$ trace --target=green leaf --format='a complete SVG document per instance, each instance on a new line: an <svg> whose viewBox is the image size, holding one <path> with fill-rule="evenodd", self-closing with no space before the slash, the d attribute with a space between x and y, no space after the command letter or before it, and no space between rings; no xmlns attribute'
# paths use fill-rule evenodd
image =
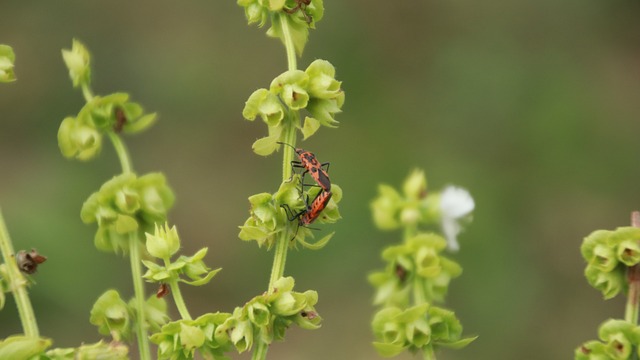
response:
<svg viewBox="0 0 640 360"><path fill-rule="evenodd" d="M442 341L435 341L436 345L448 348L455 349L460 349L465 347L472 342L478 338L478 336L472 336L474 337L469 337L450 342Z"/></svg>
<svg viewBox="0 0 640 360"><path fill-rule="evenodd" d="M313 250L317 250L321 249L326 246L326 245L335 233L336 232L332 232L314 243L310 243L306 242L302 239L298 239L298 242L303 246L308 249Z"/></svg>
<svg viewBox="0 0 640 360"><path fill-rule="evenodd" d="M183 279L180 279L180 281L193 286L201 286L208 283L221 269L222 268L218 268L207 273L207 275L198 279L191 281L187 281Z"/></svg>
<svg viewBox="0 0 640 360"><path fill-rule="evenodd" d="M393 357L399 355L404 349L403 345L387 343L379 342L372 342L373 346L380 355L384 357Z"/></svg>
<svg viewBox="0 0 640 360"><path fill-rule="evenodd" d="M124 125L123 130L126 133L131 134L135 134L145 130L153 125L157 120L157 113L152 113L150 114L146 114L132 122L128 122Z"/></svg>
<svg viewBox="0 0 640 360"><path fill-rule="evenodd" d="M304 124L301 130L301 131L303 135L303 140L307 139L311 136L319 129L321 125L319 121L313 118L307 116L306 118L305 116Z"/></svg>
<svg viewBox="0 0 640 360"><path fill-rule="evenodd" d="M266 156L271 154L276 150L278 146L277 142L279 141L279 136L277 137L265 137L257 140L253 143L252 148L255 153L262 156Z"/></svg>

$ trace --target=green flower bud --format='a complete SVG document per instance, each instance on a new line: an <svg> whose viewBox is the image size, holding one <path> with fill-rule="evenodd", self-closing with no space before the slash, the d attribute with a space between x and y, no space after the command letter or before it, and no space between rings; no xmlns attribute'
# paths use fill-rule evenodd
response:
<svg viewBox="0 0 640 360"><path fill-rule="evenodd" d="M417 200L426 197L427 183L426 177L423 171L415 168L405 181L403 185L403 192L406 198Z"/></svg>
<svg viewBox="0 0 640 360"><path fill-rule="evenodd" d="M640 333L637 326L627 321L610 319L601 325L598 332L599 336L605 343L605 351L612 359L629 359L634 347L637 346L640 341Z"/></svg>
<svg viewBox="0 0 640 360"><path fill-rule="evenodd" d="M332 128L335 128L339 122L335 119L335 115L343 111L341 109L344 103L345 97L344 92L340 92L335 98L329 99L323 99L313 98L308 101L308 105L306 107L307 111L311 114L314 119L324 126Z"/></svg>
<svg viewBox="0 0 640 360"><path fill-rule="evenodd" d="M268 9L262 5L262 0L238 0L237 4L245 8L245 14L249 25L254 23L258 23L258 26L261 27L265 24L269 16Z"/></svg>
<svg viewBox="0 0 640 360"><path fill-rule="evenodd" d="M180 342L184 350L188 356L192 357L196 349L204 344L205 340L205 336L203 331L197 327L188 325L181 323Z"/></svg>
<svg viewBox="0 0 640 360"><path fill-rule="evenodd" d="M160 259L168 259L180 249L180 240L175 226L170 228L166 222L163 228L155 224L155 230L154 234L146 233L146 248L150 255Z"/></svg>
<svg viewBox="0 0 640 360"><path fill-rule="evenodd" d="M617 266L618 262L615 252L614 248L607 244L598 244L594 247L593 252L594 256L592 262L590 262L590 265L603 272L608 272L613 270Z"/></svg>
<svg viewBox="0 0 640 360"><path fill-rule="evenodd" d="M74 38L71 50L62 49L62 53L63 59L66 65L69 70L69 74L75 88L76 87L85 86L90 84L91 71L90 66L90 54L83 44Z"/></svg>
<svg viewBox="0 0 640 360"><path fill-rule="evenodd" d="M638 240L626 240L619 243L616 250L617 259L621 262L630 267L635 265L640 262L640 245Z"/></svg>
<svg viewBox="0 0 640 360"><path fill-rule="evenodd" d="M325 99L329 99L337 97L341 91L341 83L335 79L335 69L331 63L325 60L318 59L310 64L304 72L308 75L309 81L308 89L310 97Z"/></svg>
<svg viewBox="0 0 640 360"><path fill-rule="evenodd" d="M36 338L19 335L13 335L15 336L10 336L0 341L0 359L30 359L37 356L45 351L52 344L51 340L43 338Z"/></svg>
<svg viewBox="0 0 640 360"><path fill-rule="evenodd" d="M583 257L588 263L592 263L595 258L594 248L599 245L607 244L608 240L613 232L604 230L598 230L593 232L589 236L585 237L581 246L581 252Z"/></svg>
<svg viewBox="0 0 640 360"><path fill-rule="evenodd" d="M309 80L308 74L300 70L293 70L285 72L274 79L270 86L271 93L280 96L285 104L292 110L299 110L304 108L307 106L309 99L309 95L305 89L307 88Z"/></svg>
<svg viewBox="0 0 640 360"><path fill-rule="evenodd" d="M602 292L605 299L609 299L614 297L621 291L626 290L627 283L625 277L625 272L623 267L619 267L609 272L603 272L595 266L588 265L585 271L585 275L591 286Z"/></svg>
<svg viewBox="0 0 640 360"><path fill-rule="evenodd" d="M15 55L13 50L10 46L6 45L0 44L0 82L12 82L16 80L14 71Z"/></svg>
<svg viewBox="0 0 640 360"><path fill-rule="evenodd" d="M239 353L249 350L253 344L253 328L250 321L246 320L247 321L239 321L236 325L231 331L229 336L230 340L236 348Z"/></svg>
<svg viewBox="0 0 640 360"><path fill-rule="evenodd" d="M403 203L403 201L399 193L389 185L380 184L378 189L379 195L371 204L374 222L378 228L385 230L390 230L398 228L400 224L398 217L400 211Z"/></svg>
<svg viewBox="0 0 640 360"><path fill-rule="evenodd" d="M266 327L269 323L271 315L269 308L264 304L257 301L249 303L247 308L248 316L252 323L259 327Z"/></svg>
<svg viewBox="0 0 640 360"><path fill-rule="evenodd" d="M609 360L610 358L606 353L605 345L598 341L593 340L585 343L576 349L574 353L574 360Z"/></svg>
<svg viewBox="0 0 640 360"><path fill-rule="evenodd" d="M90 126L82 124L72 117L67 117L62 122L58 132L58 143L62 154L67 158L74 158L85 161L93 158L99 154L102 146L102 135L94 128Z"/></svg>
<svg viewBox="0 0 640 360"><path fill-rule="evenodd" d="M462 334L462 326L460 322L455 316L454 312L433 306L429 308L428 315L428 320L432 333L433 341L441 343L446 343L456 341L460 339Z"/></svg>
<svg viewBox="0 0 640 360"><path fill-rule="evenodd" d="M259 89L253 92L245 104L243 111L243 117L248 120L253 121L259 115L267 125L271 127L279 125L284 118L284 109L278 97L266 89Z"/></svg>
<svg viewBox="0 0 640 360"><path fill-rule="evenodd" d="M140 195L142 216L149 224L166 221L167 213L169 209L173 206L175 199L173 192L166 182L165 176L161 173L151 173L140 177L136 183L136 189Z"/></svg>
<svg viewBox="0 0 640 360"><path fill-rule="evenodd" d="M441 270L440 262L440 258L437 253L435 249L428 247L420 247L415 255L416 267L417 274L425 278L431 278L436 276L440 274Z"/></svg>
<svg viewBox="0 0 640 360"><path fill-rule="evenodd" d="M115 202L116 206L122 213L129 214L133 214L140 209L140 198L138 193L134 190L128 187L124 187L115 194Z"/></svg>
<svg viewBox="0 0 640 360"><path fill-rule="evenodd" d="M131 330L129 309L127 305L121 298L119 294L116 290L108 290L98 298L91 311L90 316L90 320L91 324L98 326L99 332L104 335L111 335L117 341L130 338Z"/></svg>

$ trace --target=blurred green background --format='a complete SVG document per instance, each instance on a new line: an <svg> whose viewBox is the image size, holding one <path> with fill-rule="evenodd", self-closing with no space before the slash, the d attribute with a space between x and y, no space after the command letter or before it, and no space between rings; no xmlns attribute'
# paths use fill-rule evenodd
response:
<svg viewBox="0 0 640 360"><path fill-rule="evenodd" d="M295 276L298 290L318 289L323 327L313 332L292 328L285 343L273 344L268 354L274 359L377 359L370 332L372 290L365 279L368 273L383 266L379 253L384 246L400 240L400 234L375 230L368 207L381 181L398 187L413 167L425 168L431 190L453 183L468 188L477 202L474 221L461 237L462 251L454 257L464 266L463 276L454 281L446 305L456 311L467 333L481 336L464 350L440 352L441 359L569 359L577 345L596 336L597 326L609 317L623 317L624 299L606 301L585 282L579 248L582 238L594 230L628 225L630 211L639 209L640 61L640 3L620 0L413 1L325 0L326 15L312 35L299 66L303 68L318 57L333 62L347 96L338 130L323 129L301 145L331 164L331 178L345 190L340 209L344 219L335 225L336 235L325 249L290 251L285 274ZM194 315L215 310L228 311L266 289L273 254L237 238L238 228L247 216L249 194L276 190L280 180L280 156L260 157L251 152L251 143L265 134L266 125L242 120L241 111L248 96L287 68L284 47L255 27L248 27L242 10L232 1L31 1L3 0L0 6L0 43L12 45L17 54L17 83L0 86L0 203L16 248L35 248L50 258L37 275L31 294L41 331L62 348L100 339L87 317L94 301L105 289L116 288L126 297L132 295L128 259L96 251L92 243L95 227L82 224L78 215L84 199L120 169L112 149L107 145L97 161L82 163L63 159L57 147L56 132L63 117L76 114L84 102L80 91L72 89L60 52L75 37L84 42L93 54L93 87L96 94L127 91L148 110L160 113L160 120L150 131L127 139L137 172L164 171L178 198L169 220L178 225L186 254L208 245L207 264L224 269L209 286L183 290ZM21 331L12 299L0 313L0 338Z"/></svg>

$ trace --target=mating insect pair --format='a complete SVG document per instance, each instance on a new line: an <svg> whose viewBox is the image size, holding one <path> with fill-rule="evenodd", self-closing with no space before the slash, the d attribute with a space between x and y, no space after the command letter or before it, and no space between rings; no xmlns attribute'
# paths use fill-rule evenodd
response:
<svg viewBox="0 0 640 360"><path fill-rule="evenodd" d="M309 184L304 184L304 175L308 173L312 176L317 185L308 185L311 186L317 186L322 187L320 191L309 205L309 198L306 199L306 208L295 214L287 204L283 204L280 206L286 210L290 222L298 218L298 227L294 239L300 226L306 227L312 223L318 218L329 202L332 196L331 187L331 182L327 173L329 165L329 163L320 163L313 153L304 150L300 148L295 148L288 144L279 142L279 144L287 145L294 149L298 156L299 160L291 162L293 174L293 168L299 168L304 169L301 175L301 194L304 190L304 186ZM326 170L322 168L326 166Z"/></svg>

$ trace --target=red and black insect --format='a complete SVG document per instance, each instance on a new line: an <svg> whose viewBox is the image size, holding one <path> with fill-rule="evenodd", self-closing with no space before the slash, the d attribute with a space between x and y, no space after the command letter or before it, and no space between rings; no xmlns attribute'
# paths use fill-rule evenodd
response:
<svg viewBox="0 0 640 360"><path fill-rule="evenodd" d="M294 149L294 150L298 156L299 160L291 161L292 171L293 173L293 168L299 168L304 169L301 175L304 179L304 175L308 173L312 176L317 184L321 187L324 192L330 192L331 188L331 182L327 172L329 167L330 163L320 163L313 153L304 150L300 148L296 148L287 143L278 142L279 144L286 145ZM326 170L322 168L326 166Z"/></svg>
<svg viewBox="0 0 640 360"><path fill-rule="evenodd" d="M287 204L282 204L281 207L284 208L287 213L289 222L298 219L298 227L294 236L294 240L297 235L298 230L300 226L306 227L315 221L328 204L333 194L329 191L321 190L316 196L310 206L308 203L304 210L294 214Z"/></svg>

